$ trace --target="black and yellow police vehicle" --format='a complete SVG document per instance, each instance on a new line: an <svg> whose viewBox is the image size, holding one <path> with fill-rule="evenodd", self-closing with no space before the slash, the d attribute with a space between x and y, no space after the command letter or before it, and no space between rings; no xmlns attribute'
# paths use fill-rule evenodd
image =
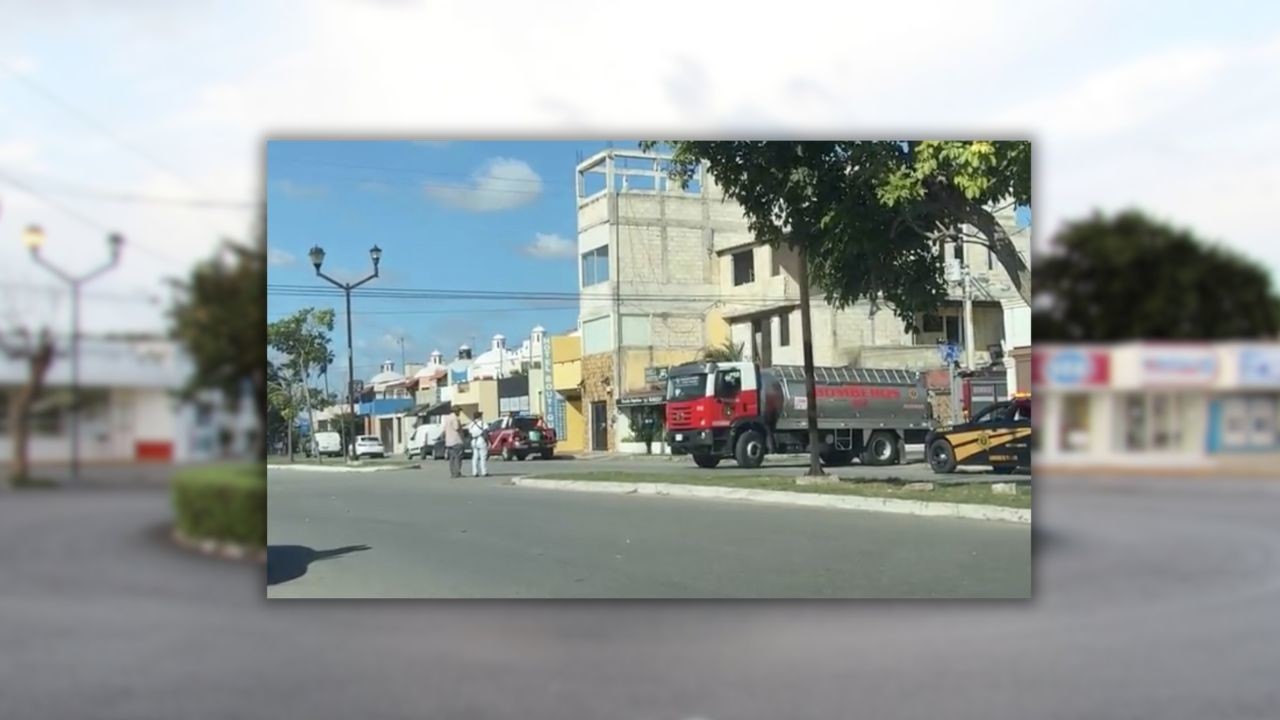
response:
<svg viewBox="0 0 1280 720"><path fill-rule="evenodd" d="M984 409L968 422L936 428L925 437L926 458L935 473L952 473L960 466L992 466L996 473L1007 474L1019 469L1030 470L1032 444L1031 399L1029 394L1016 394L1010 400L994 403Z"/></svg>

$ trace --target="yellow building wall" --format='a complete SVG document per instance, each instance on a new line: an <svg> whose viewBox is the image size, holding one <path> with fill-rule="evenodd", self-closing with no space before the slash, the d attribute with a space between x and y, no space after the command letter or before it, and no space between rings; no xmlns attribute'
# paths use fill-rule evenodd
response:
<svg viewBox="0 0 1280 720"><path fill-rule="evenodd" d="M623 387L627 390L642 390L647 389L648 385L645 381L645 371L647 367L655 367L672 366L696 360L701 351L692 349L660 350L655 348L654 350L645 349L623 350L623 366L624 370Z"/></svg>
<svg viewBox="0 0 1280 720"><path fill-rule="evenodd" d="M578 390L582 380L581 353L581 345L580 338L575 336L556 336L551 338L552 346L552 385L558 391Z"/></svg>
<svg viewBox="0 0 1280 720"><path fill-rule="evenodd" d="M729 323L725 320L720 310L713 309L708 312L705 319L706 325L707 347L716 347L724 344L731 338L731 331Z"/></svg>
<svg viewBox="0 0 1280 720"><path fill-rule="evenodd" d="M477 408L487 419L496 419L499 415L498 385L496 380L487 379L467 383L465 392L455 391L452 405L461 409L464 420L471 421Z"/></svg>
<svg viewBox="0 0 1280 720"><path fill-rule="evenodd" d="M587 433L586 422L581 398L566 400L564 406L566 435L559 440L557 449L564 452L581 452L586 449Z"/></svg>

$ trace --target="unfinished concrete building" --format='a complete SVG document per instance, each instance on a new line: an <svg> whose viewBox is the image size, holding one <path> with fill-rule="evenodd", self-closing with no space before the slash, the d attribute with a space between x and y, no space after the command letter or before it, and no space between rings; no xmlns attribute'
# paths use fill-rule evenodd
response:
<svg viewBox="0 0 1280 720"><path fill-rule="evenodd" d="M583 389L590 447L596 450L612 449L631 431L632 419L661 408L661 369L696 358L702 348L726 341L728 329L718 317L719 296L714 244L716 237L750 238L746 221L736 203L724 202L723 193L700 171L685 188L669 178L669 158L653 154L609 149L583 161L577 169L578 233Z"/></svg>

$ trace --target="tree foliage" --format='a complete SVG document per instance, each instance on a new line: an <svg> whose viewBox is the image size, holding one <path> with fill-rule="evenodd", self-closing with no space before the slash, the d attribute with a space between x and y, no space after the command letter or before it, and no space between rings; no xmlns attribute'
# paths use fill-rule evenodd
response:
<svg viewBox="0 0 1280 720"><path fill-rule="evenodd" d="M745 347L744 343L733 343L732 340L726 340L722 344L705 348L701 352L700 356L703 361L710 362L729 362L740 361L744 358L745 352Z"/></svg>
<svg viewBox="0 0 1280 720"><path fill-rule="evenodd" d="M916 313L934 310L946 295L938 243L954 238L990 247L1025 300L1031 302L1030 268L996 218L995 207L1003 203L1030 206L1030 145L1025 142L938 141L760 142L649 141L641 144L648 151L665 145L673 154L673 175L687 184L704 162L725 194L743 206L756 238L772 245L787 244L808 254L812 281L832 304L840 308L862 299L888 302L905 323L913 325Z"/></svg>
<svg viewBox="0 0 1280 720"><path fill-rule="evenodd" d="M1242 256L1206 242L1193 233L1153 219L1139 211L1129 210L1110 217L1099 214L1067 225L1054 239L1054 253L1040 260L1036 271L1039 287L1033 321L1035 341L1121 341L1135 339L1185 340L1271 339L1280 333L1280 298L1267 270Z"/></svg>
<svg viewBox="0 0 1280 720"><path fill-rule="evenodd" d="M240 399L246 382L252 385L258 418L265 418L267 409L266 349L261 322L266 313L266 264L265 239L261 234L252 247L226 242L216 256L198 265L187 279L171 281L179 297L170 311L171 334L185 346L194 361L195 371L187 389L188 395L206 387L221 390L227 398ZM265 436L258 433L259 457L265 452Z"/></svg>

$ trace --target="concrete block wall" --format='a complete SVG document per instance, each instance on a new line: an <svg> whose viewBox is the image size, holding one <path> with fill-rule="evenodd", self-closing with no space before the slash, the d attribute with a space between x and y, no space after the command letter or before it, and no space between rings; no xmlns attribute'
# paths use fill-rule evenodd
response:
<svg viewBox="0 0 1280 720"><path fill-rule="evenodd" d="M607 417L612 418L615 412L614 396L610 391L613 372L613 355L609 353L599 353L582 357L583 409L587 426L587 447L591 449L593 441L590 434L595 431L591 424L591 402L607 401ZM612 422L610 424L605 447L611 449L615 447L615 441Z"/></svg>

